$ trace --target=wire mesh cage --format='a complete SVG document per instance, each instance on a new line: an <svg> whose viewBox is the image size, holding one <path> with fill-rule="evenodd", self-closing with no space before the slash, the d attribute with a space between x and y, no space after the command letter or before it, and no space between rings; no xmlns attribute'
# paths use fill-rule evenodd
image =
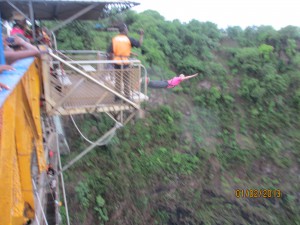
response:
<svg viewBox="0 0 300 225"><path fill-rule="evenodd" d="M47 108L54 114L58 112L61 114L68 113L81 113L95 109L98 111L115 111L129 109L133 107L138 109L140 103L148 99L145 93L141 93L141 74L142 66L139 60L131 60L129 65L123 68L117 69L114 68L114 61L106 60L106 56L97 52L95 55L95 60L74 60L71 57L61 53L49 64L50 68L49 81L49 95L47 97L52 106ZM80 57L76 56L77 59Z"/></svg>

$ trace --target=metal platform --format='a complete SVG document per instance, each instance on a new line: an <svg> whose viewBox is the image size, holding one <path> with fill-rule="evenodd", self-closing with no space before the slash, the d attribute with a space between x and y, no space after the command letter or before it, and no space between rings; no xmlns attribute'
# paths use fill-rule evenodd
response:
<svg viewBox="0 0 300 225"><path fill-rule="evenodd" d="M94 112L117 112L127 110L140 109L140 103L149 99L146 94L146 90L142 91L140 83L142 66L139 60L131 60L129 68L125 69L116 70L111 66L113 62L108 60L85 60L78 61L70 60L70 56L64 57L54 54L50 54L54 59L45 56L43 60L43 71L46 105L46 110L49 115L63 115L78 114Z"/></svg>

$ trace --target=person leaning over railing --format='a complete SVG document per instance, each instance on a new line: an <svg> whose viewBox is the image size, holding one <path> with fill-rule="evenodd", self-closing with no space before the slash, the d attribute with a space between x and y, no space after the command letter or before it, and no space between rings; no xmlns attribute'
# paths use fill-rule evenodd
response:
<svg viewBox="0 0 300 225"><path fill-rule="evenodd" d="M4 50L4 53L6 64L2 65L0 65L0 75L3 71L8 70L14 70L14 68L9 64L11 64L20 59L26 58L29 57L37 56L41 53L40 52L37 47L34 46L28 42L27 42L20 37L16 36L11 37L7 38L2 38ZM9 90L8 86L2 83L0 83L0 90L5 89ZM9 46L13 46L15 48L13 48Z"/></svg>
<svg viewBox="0 0 300 225"><path fill-rule="evenodd" d="M7 64L9 65L20 59L26 58L29 57L39 56L41 54L40 53L39 49L35 46L26 41L22 38L18 36L12 36L14 37L4 38L3 37L4 53L5 59Z"/></svg>

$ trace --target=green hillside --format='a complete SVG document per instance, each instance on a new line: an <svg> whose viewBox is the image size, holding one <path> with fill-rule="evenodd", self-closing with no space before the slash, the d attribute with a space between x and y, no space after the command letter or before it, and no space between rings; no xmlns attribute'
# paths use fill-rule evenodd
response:
<svg viewBox="0 0 300 225"><path fill-rule="evenodd" d="M131 11L119 18L115 18L102 22L110 25L116 19L122 19L128 24L130 36L138 38L138 30L143 27L145 35L143 47L135 51L146 67L151 79L167 79L179 73L190 74L197 72L201 75L188 81L173 89L163 90L149 90L150 101L144 105L146 118L137 120L119 130L109 145L92 151L65 173L68 201L72 224L141 225L160 224L164 225L265 224L300 224L300 91L300 28L289 26L277 31L269 26L249 27L244 30L239 27L231 27L225 30L219 30L215 24L209 22L203 23L195 20L183 24L176 20L167 21L155 11L148 11L138 14ZM94 23L73 23L57 35L60 49L96 49L105 51L113 34L94 30ZM76 116L75 118L85 135L94 140L112 125L110 120L102 114ZM72 153L64 158L65 163L81 151L87 144L66 120L66 131ZM252 196L237 198L235 190L242 190ZM264 196L258 197L261 189ZM63 206L61 212L64 220L64 210Z"/></svg>

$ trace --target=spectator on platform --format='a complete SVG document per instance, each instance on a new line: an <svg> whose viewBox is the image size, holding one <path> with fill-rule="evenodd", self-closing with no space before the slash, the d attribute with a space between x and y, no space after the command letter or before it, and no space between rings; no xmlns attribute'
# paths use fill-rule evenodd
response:
<svg viewBox="0 0 300 225"><path fill-rule="evenodd" d="M129 66L129 55L130 57L132 47L140 48L143 42L144 31L140 29L140 36L139 41L133 38L128 36L128 30L127 25L123 23L118 26L119 34L112 38L112 41L107 51L109 55L109 59L116 60L113 67L117 70L121 70L122 74L117 74L115 78L115 89L117 93L122 93L121 87L123 82L124 89L124 93L126 98L130 98L130 83L131 81L129 72L126 70ZM118 97L115 97L115 100L119 100Z"/></svg>
<svg viewBox="0 0 300 225"><path fill-rule="evenodd" d="M11 36L18 35L20 35L25 36L26 28L27 27L26 18L21 13L14 11L13 14L12 18L14 25L13 23L13 27L10 33Z"/></svg>

